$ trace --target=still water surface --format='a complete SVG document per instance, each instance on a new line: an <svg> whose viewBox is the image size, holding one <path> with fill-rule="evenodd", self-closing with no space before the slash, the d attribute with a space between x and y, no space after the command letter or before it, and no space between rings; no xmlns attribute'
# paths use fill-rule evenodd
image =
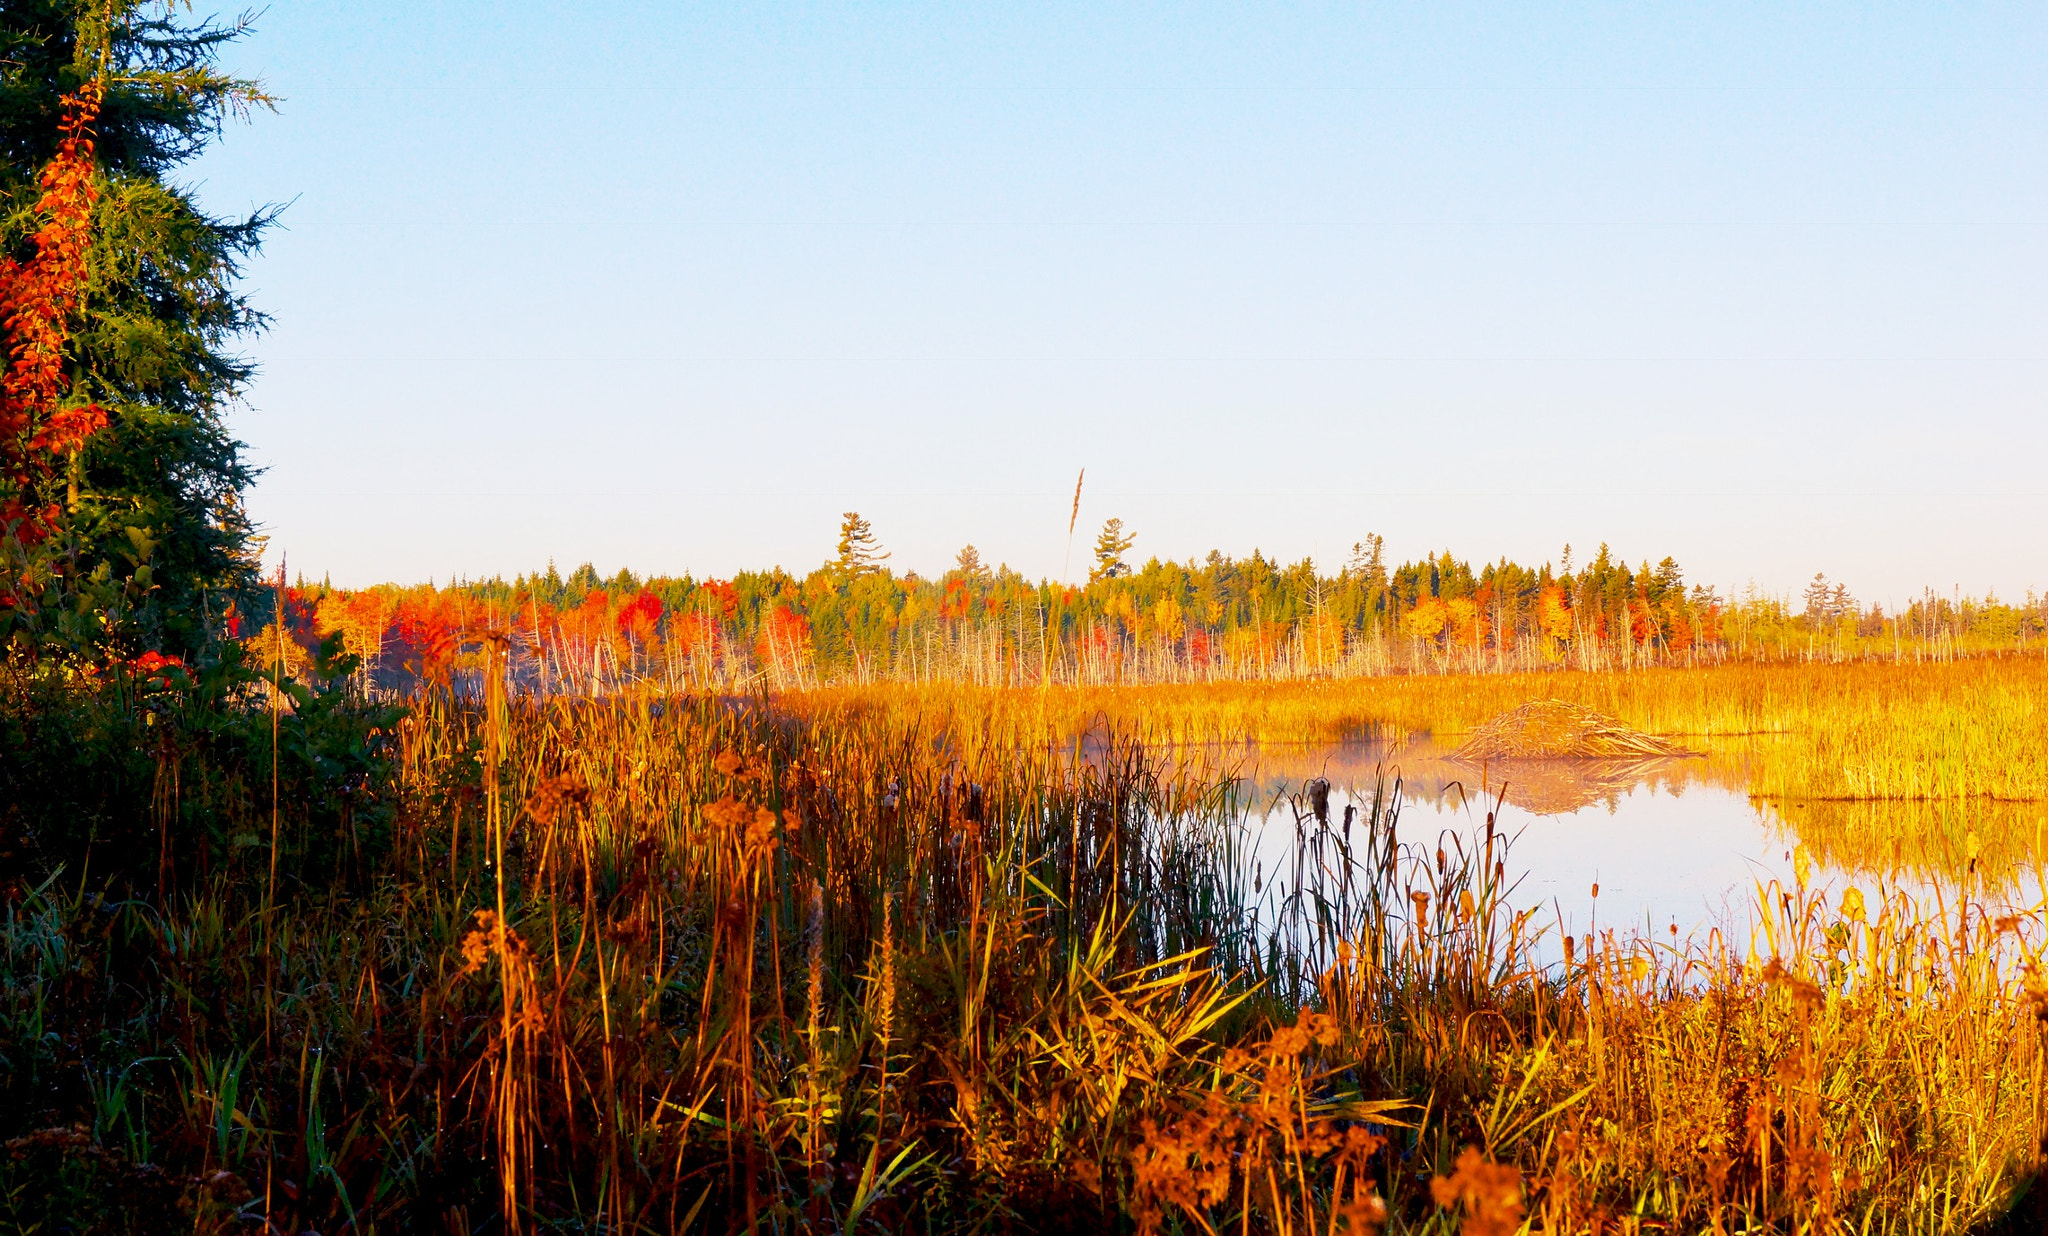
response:
<svg viewBox="0 0 2048 1236"><path fill-rule="evenodd" d="M1980 865L1995 899L2031 900L2011 862L2017 848L2037 852L2042 804L1775 803L1750 796L1743 748L1731 747L1694 758L1623 762L1542 762L1480 768L1453 761L1448 750L1425 739L1401 743L1357 742L1313 746L1249 745L1213 754L1237 773L1248 801L1252 838L1262 873L1284 872L1292 862L1295 812L1283 798L1317 776L1330 780L1332 818L1340 821L1346 804L1365 816L1377 792L1386 796L1400 780L1400 839L1430 853L1445 835L1471 838L1483 833L1487 812L1497 806L1496 829L1514 840L1507 863L1514 909L1538 908L1551 933L1605 930L1691 936L1716 925L1745 939L1759 883L1792 884L1794 848L1806 842L1817 886L1836 889L1859 883L1869 891L1879 876L1922 897L1951 894L1966 864L1967 838L1982 831L1986 853Z"/></svg>

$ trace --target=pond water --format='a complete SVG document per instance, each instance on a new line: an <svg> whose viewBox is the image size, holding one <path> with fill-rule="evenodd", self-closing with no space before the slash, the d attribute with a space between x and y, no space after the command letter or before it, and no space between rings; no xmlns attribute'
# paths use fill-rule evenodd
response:
<svg viewBox="0 0 2048 1236"><path fill-rule="evenodd" d="M1496 810L1496 830L1512 840L1506 865L1514 909L1535 909L1551 935L1603 930L1689 936L1714 925L1744 937L1760 883L1792 884L1793 850L1804 843L1821 887L1872 886L1879 876L1920 896L1953 895L1975 855L1982 897L2020 902L2039 900L2032 869L2047 822L2044 803L1907 804L1766 801L1748 793L1750 747L1734 744L1694 758L1614 762L1526 762L1482 768L1454 761L1447 749L1426 739L1395 743L1362 741L1316 746L1248 745L1211 754L1236 772L1245 793L1254 848L1262 873L1283 873L1292 861L1296 816L1285 797L1318 776L1330 782L1333 821L1350 805L1364 818L1376 795L1388 796L1399 781L1399 838L1425 853L1482 835L1488 810Z"/></svg>

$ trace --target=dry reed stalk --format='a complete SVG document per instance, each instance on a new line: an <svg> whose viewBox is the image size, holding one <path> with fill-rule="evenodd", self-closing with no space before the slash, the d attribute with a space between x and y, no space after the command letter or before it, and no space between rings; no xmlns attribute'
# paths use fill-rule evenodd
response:
<svg viewBox="0 0 2048 1236"><path fill-rule="evenodd" d="M480 1066L484 1072L487 1117L496 1154L501 1213L508 1230L520 1231L532 1202L533 1133L538 1119L534 1110L535 1063L544 1026L534 958L525 940L492 911L478 910L475 928L463 939L464 975L475 974L494 961L498 968L501 994L501 1017L486 1060Z"/></svg>
<svg viewBox="0 0 2048 1236"><path fill-rule="evenodd" d="M803 1150L805 1171L804 1215L806 1223L815 1228L821 1220L830 1169L824 1158L824 1114L821 1088L823 1013L825 907L822 882L811 881L806 931L806 1018L805 1037L806 1059L804 1105L805 1117Z"/></svg>

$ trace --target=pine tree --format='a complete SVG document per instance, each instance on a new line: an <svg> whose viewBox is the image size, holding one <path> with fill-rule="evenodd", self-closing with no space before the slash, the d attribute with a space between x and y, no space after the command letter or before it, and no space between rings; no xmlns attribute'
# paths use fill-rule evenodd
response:
<svg viewBox="0 0 2048 1236"><path fill-rule="evenodd" d="M1346 574L1369 588L1385 586L1387 574L1384 558L1384 538L1376 534L1368 534L1364 540L1354 543L1349 560L1345 569Z"/></svg>
<svg viewBox="0 0 2048 1236"><path fill-rule="evenodd" d="M1090 582L1121 577L1130 574L1130 569L1123 557L1135 542L1135 534L1125 533L1121 518L1111 518L1105 523L1094 548L1095 564L1090 574Z"/></svg>
<svg viewBox="0 0 2048 1236"><path fill-rule="evenodd" d="M1361 541L1354 543L1350 558L1345 569L1345 575L1359 586L1363 595L1363 611L1369 622L1376 622L1382 609L1389 581L1384 555L1384 538L1377 534L1369 534Z"/></svg>
<svg viewBox="0 0 2048 1236"><path fill-rule="evenodd" d="M1832 589L1823 572L1817 572L1803 593L1804 610L1803 615L1810 623L1819 624L1828 618Z"/></svg>
<svg viewBox="0 0 2048 1236"><path fill-rule="evenodd" d="M833 569L843 582L881 570L882 564L891 555L882 550L869 522L856 512L850 511L844 513Z"/></svg>
<svg viewBox="0 0 2048 1236"><path fill-rule="evenodd" d="M956 556L955 568L962 578L971 581L979 581L985 579L989 573L980 556L976 547L970 544L963 547Z"/></svg>
<svg viewBox="0 0 2048 1236"><path fill-rule="evenodd" d="M188 20L178 7L130 0L17 0L0 6L0 252L5 256L9 393L24 389L35 364L48 368L47 399L18 402L8 428L46 441L67 420L76 429L61 454L40 460L17 449L0 487L0 640L80 651L108 642L188 652L204 644L226 601L255 580L251 530L240 495L253 476L223 418L254 369L228 348L265 324L234 286L275 212L229 221L208 215L172 176L219 134L223 121L271 104L258 84L219 73L216 56L245 26ZM70 297L46 302L43 340L25 338L20 304L37 297L36 272L50 264L52 230L64 222L52 206L53 183L68 167L80 173L82 276Z"/></svg>
<svg viewBox="0 0 2048 1236"><path fill-rule="evenodd" d="M1673 557L1667 556L1658 565L1653 576L1654 582L1653 598L1659 599L1673 595L1683 598L1683 572Z"/></svg>

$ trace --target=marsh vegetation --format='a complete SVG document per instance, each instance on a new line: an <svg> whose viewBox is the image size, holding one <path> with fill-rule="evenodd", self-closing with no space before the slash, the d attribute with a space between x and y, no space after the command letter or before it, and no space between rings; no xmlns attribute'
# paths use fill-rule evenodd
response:
<svg viewBox="0 0 2048 1236"><path fill-rule="evenodd" d="M18 1225L229 1227L262 1215L284 1230L517 1227L628 1230L1471 1230L1971 1230L1996 1220L2030 1187L2042 1132L2043 916L1984 873L2034 850L1996 834L1933 883L1853 825L1806 843L1791 879L1754 888L1750 930L1576 935L1512 896L1518 856L1491 814L1449 833L1406 825L1391 789L1343 808L1306 777L1283 801L1292 865L1253 870L1247 786L1187 740L1473 727L1523 688L1510 677L1107 691L862 687L765 697L636 693L589 701L506 692L503 639L474 644L487 670L470 691L445 682L397 709L348 703L348 665L330 662L267 728L199 730L195 685L14 697L25 750L52 762L57 708L78 738L134 746L127 775L70 795L64 816L10 817L24 872L8 908L0 1050L8 1059L7 1206ZM2044 678L2031 667L1993 662L1913 667L1807 666L1544 677L1543 687L1667 736L1783 735L1746 766L1753 783L1845 805L1860 786L1972 818L1984 786L2011 788L2022 769L1969 770L1969 745L2021 762ZM345 768L324 752L345 723L370 762ZM1824 850L1855 882L1814 879ZM1868 720L1839 734L1814 727L1855 710Z"/></svg>

